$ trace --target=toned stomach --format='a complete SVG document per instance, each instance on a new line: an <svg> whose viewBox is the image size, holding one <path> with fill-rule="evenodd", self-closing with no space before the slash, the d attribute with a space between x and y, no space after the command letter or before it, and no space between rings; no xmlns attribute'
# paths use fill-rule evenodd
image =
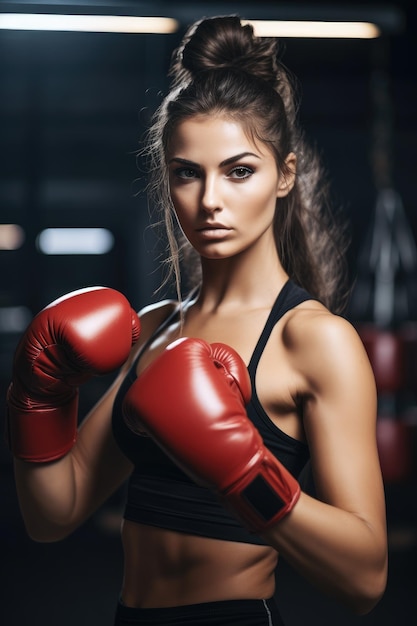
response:
<svg viewBox="0 0 417 626"><path fill-rule="evenodd" d="M192 536L174 531L142 525L124 520L122 528L122 536L125 562L123 586L121 595L123 603L130 607L153 608L168 607L222 600L245 599L266 599L273 595L275 587L275 578L274 573L278 556L275 550L270 547Z"/></svg>

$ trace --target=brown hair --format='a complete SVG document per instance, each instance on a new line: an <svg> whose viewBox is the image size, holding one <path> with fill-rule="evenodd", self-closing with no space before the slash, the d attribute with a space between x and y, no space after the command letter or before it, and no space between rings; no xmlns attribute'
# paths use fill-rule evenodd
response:
<svg viewBox="0 0 417 626"><path fill-rule="evenodd" d="M197 270L191 277L191 287L199 283L199 263L193 261L194 251L182 235L177 225L170 196L165 158L175 129L180 122L192 116L219 113L238 121L252 138L264 142L273 153L280 171L286 175L286 156L293 151L297 157L297 172L295 185L287 196L279 199L279 210L275 211L274 231L277 250L283 267L291 278L334 312L342 311L346 271L344 231L336 223L327 201L328 188L316 152L307 145L297 123L295 80L279 59L279 48L277 39L255 37L251 25L243 25L236 15L204 19L195 23L186 33L180 46L173 54L170 73L173 79L171 90L155 113L145 152L149 158L151 178L148 190L157 207L163 211L170 249L169 276L175 274L177 290L181 294L180 266Z"/></svg>

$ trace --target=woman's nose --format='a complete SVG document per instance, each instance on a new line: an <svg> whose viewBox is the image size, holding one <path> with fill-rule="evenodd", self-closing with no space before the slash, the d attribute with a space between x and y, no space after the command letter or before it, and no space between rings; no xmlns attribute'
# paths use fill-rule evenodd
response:
<svg viewBox="0 0 417 626"><path fill-rule="evenodd" d="M202 191L201 206L205 212L211 212L222 209L221 194L219 182L213 177L207 177Z"/></svg>

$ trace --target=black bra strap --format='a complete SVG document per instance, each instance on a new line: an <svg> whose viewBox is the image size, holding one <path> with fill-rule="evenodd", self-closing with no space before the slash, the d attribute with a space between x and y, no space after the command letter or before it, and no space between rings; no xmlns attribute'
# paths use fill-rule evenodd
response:
<svg viewBox="0 0 417 626"><path fill-rule="evenodd" d="M248 370L253 384L254 382L255 374L261 356L272 331L277 322L282 318L284 314L302 302L315 299L307 291L296 285L290 278L284 285L277 297L269 315L263 330L254 349L252 356L248 365Z"/></svg>

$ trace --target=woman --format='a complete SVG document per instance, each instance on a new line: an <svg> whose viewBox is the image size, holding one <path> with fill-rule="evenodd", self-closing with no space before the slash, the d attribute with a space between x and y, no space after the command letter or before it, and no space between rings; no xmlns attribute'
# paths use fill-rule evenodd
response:
<svg viewBox="0 0 417 626"><path fill-rule="evenodd" d="M368 613L380 599L386 586L387 560L384 496L375 438L376 398L373 376L361 342L350 324L339 315L342 289L341 238L324 211L325 194L318 164L297 128L290 77L278 59L276 41L258 38L234 16L202 20L190 29L172 60L173 87L155 116L148 143L156 202L164 209L179 302L165 301L144 308L138 319L119 293L104 289L83 290L55 302L35 318L17 350L13 380L8 394L10 443L16 459L16 484L28 533L37 541L58 541L80 525L129 477L129 486L122 530L125 559L124 576L115 624L283 624L273 597L278 554L282 554L303 576L359 614ZM76 431L76 386L93 374L111 370L127 358L116 381ZM268 460L269 475L262 466L252 492L236 491L231 475L234 459L243 455L253 469L255 457ZM206 386L206 366L194 365L180 351L191 345L192 351L215 352L214 364L227 363L226 386L223 372ZM317 497L301 491L297 477L310 458ZM196 288L182 301L179 263L199 271L189 279ZM218 399L221 406L218 427L205 436L204 421ZM233 415L233 437L225 429L230 411Z"/></svg>

